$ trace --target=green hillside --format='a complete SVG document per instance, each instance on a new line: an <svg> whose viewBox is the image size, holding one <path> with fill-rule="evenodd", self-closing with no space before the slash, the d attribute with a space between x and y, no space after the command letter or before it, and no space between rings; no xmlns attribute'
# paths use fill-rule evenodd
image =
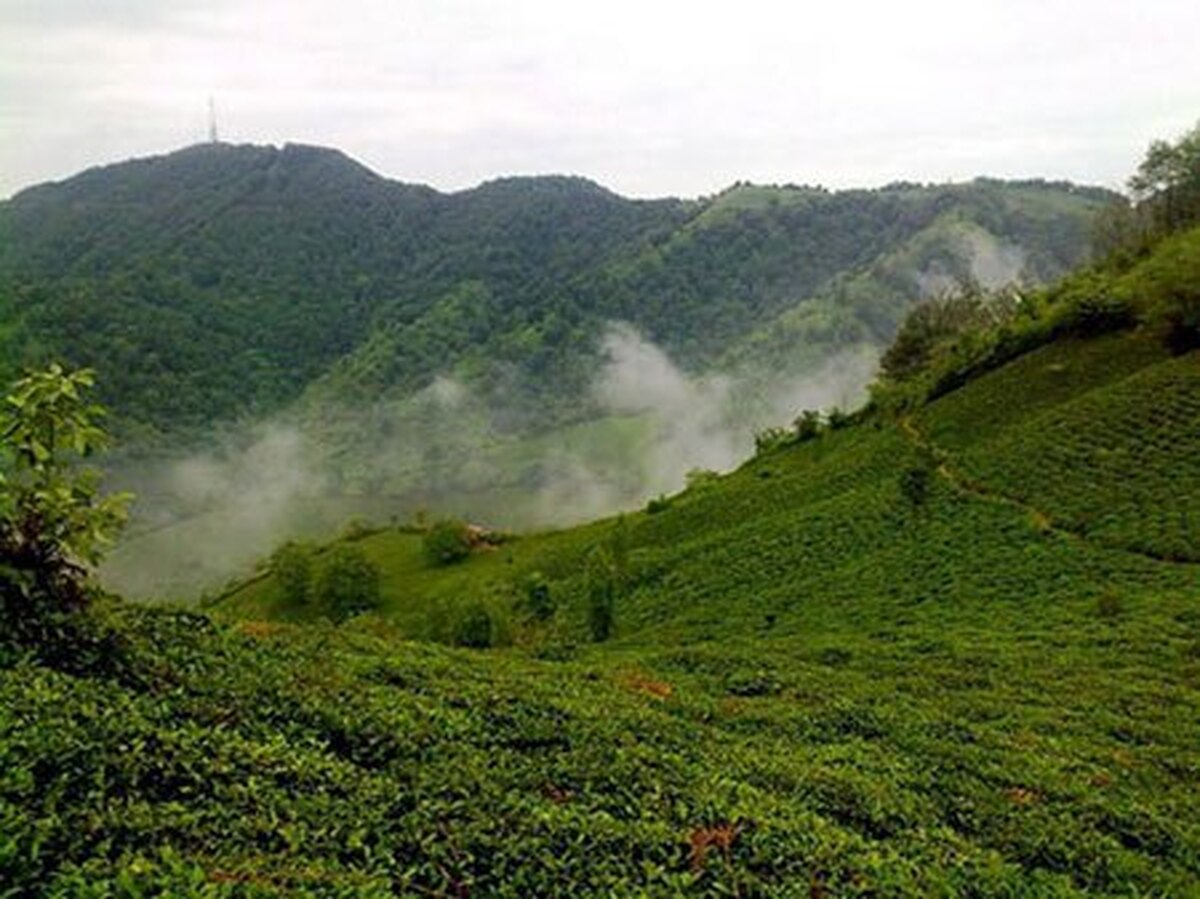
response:
<svg viewBox="0 0 1200 899"><path fill-rule="evenodd" d="M501 527L567 525L677 489L690 467L727 468L743 456L757 427L790 417L798 393L819 406L858 402L877 354L914 303L962 281L1039 283L1061 275L1087 256L1091 222L1116 194L1059 182L978 180L956 185L891 185L870 191L740 184L697 200L629 200L579 177L505 178L452 194L382 178L334 149L206 144L165 155L98 168L0 202L0 380L53 359L94 368L121 450L106 462L120 484L138 494L134 525L104 571L109 587L139 597L199 595L243 575L278 539L333 534L346 516L385 521L427 508L437 515L472 513ZM215 473L256 457L263 434L287 433L303 448L294 495L264 498L246 510L234 475L196 489L196 459ZM666 354L670 382L684 393L648 411L629 390L619 403L601 395L615 337L637 345L627 371ZM694 434L674 434L680 401L696 408Z"/></svg>
<svg viewBox="0 0 1200 899"><path fill-rule="evenodd" d="M631 201L579 177L503 178L454 194L385 179L332 149L205 144L161 156L97 168L0 202L0 381L52 360L93 368L120 447L105 463L118 483L138 494L134 524L104 570L107 585L130 596L198 596L252 570L253 561L283 537L330 536L347 516L383 522L427 508L435 515L472 514L506 529L571 524L677 489L690 468L729 468L749 450L754 430L793 416L796 403L848 406L860 400L877 356L914 303L964 282L1037 284L1060 276L1087 258L1092 220L1116 195L1063 182L978 180L948 185L895 184L870 191L738 184L712 197ZM287 433L305 458L276 462L297 472L292 493L244 503L239 460L262 457L257 442ZM613 358L613 338L636 351L623 370L644 380L665 369L670 383L654 409L638 405L645 391L628 389L615 402L601 390ZM678 434L673 422L689 415L692 433ZM212 476L196 486L197 459Z"/></svg>
<svg viewBox="0 0 1200 899"><path fill-rule="evenodd" d="M592 414L586 403L607 322L627 321L693 370L710 370L733 345L793 308L839 319L839 329L799 335L812 344L796 365L818 363L844 346L886 343L903 312L920 294L922 266L934 258L940 278L970 273L977 247L934 239L952 218L1014 254L1008 275L1032 281L1057 277L1086 256L1089 219L1114 195L1061 183L976 181L969 184L834 192L810 188L737 186L717 196L693 201L624 199L580 177L508 178L453 194L387 180L333 150L292 145L276 148L216 144L87 171L63 182L38 186L0 204L0 341L7 347L0 374L52 357L94 367L121 432L137 441L207 432L217 423L280 412L304 396L320 410L410 395L439 376L452 376L505 407L501 430L528 430ZM908 253L904 263L889 262L890 279L853 292L850 304L831 285ZM910 253L905 247L933 244L941 249ZM742 352L741 364L761 361Z"/></svg>
<svg viewBox="0 0 1200 899"><path fill-rule="evenodd" d="M91 570L124 505L73 464L105 442L89 397L92 374L51 367L16 382L0 410L0 896L989 896L1200 895L1200 343L1200 220L1193 135L1148 155L1138 204L1115 212L1107 255L1042 291L967 291L926 301L904 316L861 409L802 412L792 426L757 432L755 454L732 472L692 471L686 490L653 498L638 511L565 529L513 534L446 520L350 524L336 541L282 544L253 575L196 608L136 605L98 590ZM661 253L701 260L705 230L805 206L822 192L788 187L786 199L742 184L671 230ZM891 260L981 238L983 225L953 215L883 254ZM599 452L606 440L642 448L647 422L635 414L579 424L570 439ZM248 510L262 512L256 479L303 475L300 460L280 451L234 483ZM458 285L433 334L454 336L495 287ZM508 201L531 185L508 181L482 188L475 216L501 233ZM430 443L424 463L463 467L483 485L490 477L452 436ZM654 269L642 246L606 277L632 284ZM618 202L596 187L555 179L535 186L558 198L581 190L601 204ZM528 443L494 435L485 452L528 464ZM378 372L352 349L344 388ZM378 352L379 364L417 344L405 338ZM300 154L307 163L347 171L329 156ZM881 192L889 202L919 189L902 184ZM458 394L453 384L434 382L432 400ZM998 241L974 260L1006 260ZM885 263L853 276L886 279Z"/></svg>
<svg viewBox="0 0 1200 899"><path fill-rule="evenodd" d="M1199 351L1170 352L1152 316L1097 337L1067 330L896 417L877 410L763 451L727 477L706 478L634 515L482 545L460 564L432 564L420 530L386 529L349 537L383 572L380 610L337 626L319 621L318 607L290 604L269 570L202 614L113 606L107 620L126 645L108 674L78 677L30 658L7 661L0 677L0 866L16 895L570 895L1190 895L1200 889L1200 821L1195 806L1200 738L1200 565L1196 564L1200 444ZM589 609L606 596L614 599L615 633L593 643ZM1079 320L1050 295L1049 320ZM1191 290L1187 280L1158 284L1172 298ZM338 547L317 550L317 569Z"/></svg>

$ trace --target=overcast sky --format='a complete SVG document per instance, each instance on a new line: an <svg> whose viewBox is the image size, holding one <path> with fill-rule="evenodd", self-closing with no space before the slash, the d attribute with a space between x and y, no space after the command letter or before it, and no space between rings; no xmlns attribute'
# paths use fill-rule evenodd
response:
<svg viewBox="0 0 1200 899"><path fill-rule="evenodd" d="M205 139L208 96L215 96L222 139L237 142L304 142L338 147L384 175L455 190L501 174L576 172L631 196L704 195L738 180L870 186L894 180L951 180L978 175L1059 177L1116 186L1129 174L1153 137L1173 137L1200 120L1200 3L1195 0L866 0L691 2L648 0L264 0L0 0L0 196L101 163L163 152Z"/></svg>

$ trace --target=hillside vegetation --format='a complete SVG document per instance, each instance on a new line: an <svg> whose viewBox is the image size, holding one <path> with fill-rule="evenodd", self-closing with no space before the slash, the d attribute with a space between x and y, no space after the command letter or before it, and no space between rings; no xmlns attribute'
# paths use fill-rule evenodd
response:
<svg viewBox="0 0 1200 899"><path fill-rule="evenodd" d="M506 529L574 524L679 488L690 468L728 469L749 451L754 429L792 416L795 404L857 404L879 354L913 304L961 283L1034 285L1058 277L1087 257L1090 225L1116 195L1067 183L976 181L953 185L894 184L871 191L739 184L698 200L628 200L578 177L503 178L452 194L382 178L333 149L209 144L92 170L0 201L0 382L51 361L93 369L119 445L104 464L123 488L138 494L131 527L103 570L106 585L127 595L195 597L243 576L281 538L331 537L344 517L408 518L423 507L437 516L469 514Z"/></svg>
<svg viewBox="0 0 1200 899"><path fill-rule="evenodd" d="M430 556L421 530L363 531L310 553L315 574L341 546L357 548L382 574L377 612L331 625L314 597L296 604L270 571L202 614L113 606L106 624L123 642L119 664L105 676L74 676L30 658L11 658L0 676L0 864L17 894L324 895L732 894L745 896L1190 894L1200 888L1200 822L1192 799L1200 772L1200 565L1196 565L1200 442L1196 350L1172 352L1155 322L1096 335L1036 327L1041 344L920 402L906 383L901 413L868 412L777 444L726 477L695 477L691 488L633 515L537 536L494 536L457 561ZM595 604L610 598L613 632L597 634ZM1191 288L1159 282L1168 297Z"/></svg>
<svg viewBox="0 0 1200 899"><path fill-rule="evenodd" d="M52 368L19 381L0 416L0 890L11 896L525 896L529 895L938 896L1196 895L1200 890L1200 535L1199 208L1168 178L1114 226L1120 238L1101 262L1035 294L977 291L937 299L906 316L862 410L801 413L793 426L760 432L755 455L732 473L693 472L684 491L654 498L640 511L564 530L512 535L449 519L377 528L355 523L332 543L284 543L250 579L199 609L135 606L96 592L86 569L121 518L123 498L98 494L94 478L69 464L104 442L87 393L91 375ZM752 190L714 219L771 202Z"/></svg>
<svg viewBox="0 0 1200 899"><path fill-rule="evenodd" d="M900 318L926 287L971 275L1040 281L1061 275L1086 255L1088 221L1113 195L1066 184L981 181L945 186L898 185L868 192L740 185L704 200L629 201L579 177L508 178L450 195L381 178L338 152L319 148L200 145L164 156L90 170L66 181L33 188L0 205L0 376L49 357L93 367L122 434L140 440L210 430L215 422L276 412L305 396L322 407L366 404L387 393L406 397L441 375L454 377L504 406L508 431L581 416L608 321L627 321L693 370L712 369L726 353L737 363L811 365L848 346L886 344ZM753 349L764 342L787 345L768 360ZM789 357L802 344L807 357Z"/></svg>

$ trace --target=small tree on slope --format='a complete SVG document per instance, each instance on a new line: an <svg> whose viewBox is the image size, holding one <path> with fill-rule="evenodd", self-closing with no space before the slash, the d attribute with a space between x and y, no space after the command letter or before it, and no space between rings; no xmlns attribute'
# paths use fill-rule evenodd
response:
<svg viewBox="0 0 1200 899"><path fill-rule="evenodd" d="M39 648L65 639L72 631L71 617L84 609L93 593L88 574L125 521L128 494L101 496L98 471L78 464L105 445L108 437L98 423L105 412L86 398L94 377L88 369L69 373L55 365L20 379L0 405L0 643Z"/></svg>

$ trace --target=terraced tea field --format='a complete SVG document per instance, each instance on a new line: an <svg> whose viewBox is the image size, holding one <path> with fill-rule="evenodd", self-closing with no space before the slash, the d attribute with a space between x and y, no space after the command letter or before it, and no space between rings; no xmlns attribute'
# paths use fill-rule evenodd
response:
<svg viewBox="0 0 1200 899"><path fill-rule="evenodd" d="M1196 353L1172 359L1136 333L1048 346L929 405L904 428L880 416L759 457L643 511L565 531L518 536L448 567L428 561L418 532L385 528L355 541L382 570L383 607L337 627L286 601L270 573L233 592L204 615L116 606L110 614L127 643L128 667L109 677L75 678L25 661L0 670L0 864L12 895L332 896L595 895L872 896L1195 895L1200 889L1200 578L1192 516L1199 500ZM614 561L615 635L603 644L589 640L588 609L598 551ZM492 649L453 649L456 615L488 615ZM904 486L906 472L928 464L920 441L936 445L946 472L916 494ZM530 579L545 586L553 612L541 621L522 604Z"/></svg>

